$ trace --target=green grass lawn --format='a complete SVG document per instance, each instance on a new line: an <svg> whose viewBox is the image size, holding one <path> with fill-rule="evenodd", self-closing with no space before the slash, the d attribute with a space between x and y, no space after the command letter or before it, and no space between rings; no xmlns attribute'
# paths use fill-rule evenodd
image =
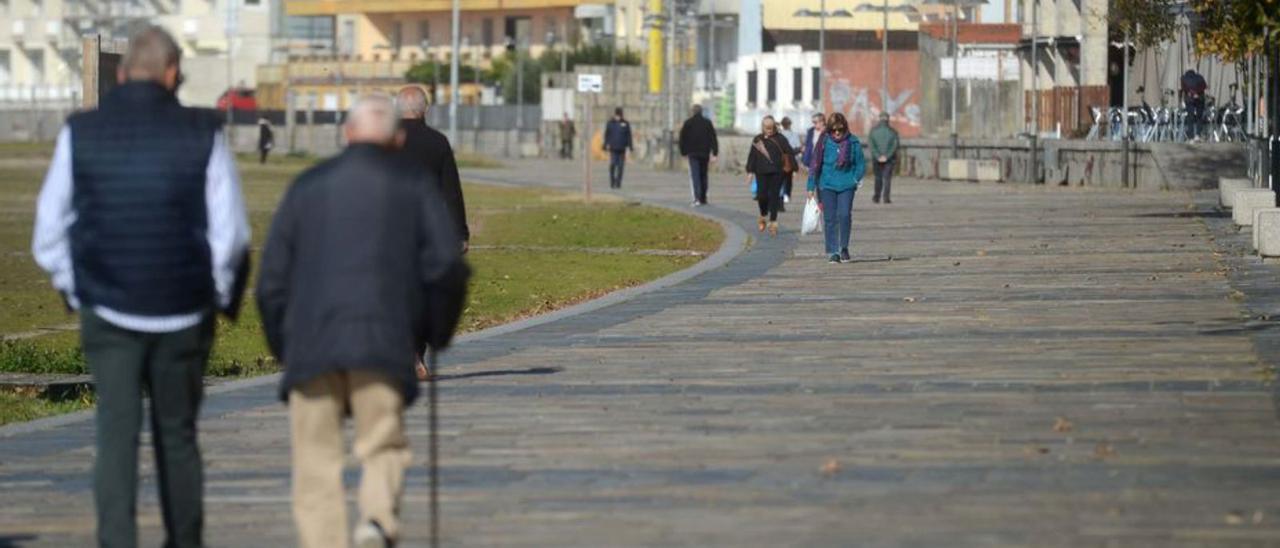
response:
<svg viewBox="0 0 1280 548"><path fill-rule="evenodd" d="M656 208L601 199L587 204L574 195L538 189L464 184L474 249L467 257L475 272L462 325L464 330L476 330L555 309L626 287L637 285L687 267L700 259L693 255L632 253L641 250L713 252L724 238L721 229L713 222ZM50 152L49 145L0 145L0 335L42 333L44 329L74 327L77 318L66 313L44 274L30 258L30 242L35 203ZM218 336L209 365L209 374L218 377L250 376L278 370L265 347L255 306L250 298L238 323L219 320ZM256 251L265 239L272 214L291 178L316 160L302 157L276 156L263 165L244 155L239 162ZM75 331L64 331L0 342L0 372L85 373ZM0 393L0 424L91 406L90 397L65 402L51 402L23 395ZM462 157L460 163L475 166L498 165L487 159Z"/></svg>

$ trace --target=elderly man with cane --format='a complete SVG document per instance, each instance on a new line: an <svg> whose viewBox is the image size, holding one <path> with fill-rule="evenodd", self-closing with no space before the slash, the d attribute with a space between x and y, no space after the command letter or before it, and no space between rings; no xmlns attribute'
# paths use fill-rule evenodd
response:
<svg viewBox="0 0 1280 548"><path fill-rule="evenodd" d="M33 250L37 263L49 273L68 306L80 310L82 349L97 390L94 484L98 545L114 547L136 546L137 456L145 390L150 400L150 421L167 547L197 547L203 544L203 470L197 439L197 419L203 392L202 378L214 337L215 310L234 317L243 291L250 232L234 162L217 113L180 106L175 93L182 80L179 45L160 27L146 27L133 36L117 71L118 85L102 98L98 109L71 116L57 139L53 160L38 200Z"/></svg>
<svg viewBox="0 0 1280 548"><path fill-rule="evenodd" d="M398 115L390 96L377 94L361 97L350 111L344 129L349 145L341 154L304 172L289 188L275 216L264 252L256 294L269 346L285 367L279 395L288 402L293 450L293 511L301 546L343 548L352 540L361 547L393 546L400 538L399 510L405 470L411 460L402 412L419 395L414 359L425 349L438 350L448 343L460 317L468 273L451 213L421 172L394 151ZM358 498L360 515L353 536L348 533L342 474L344 462L342 423L348 413L355 421L354 453L363 467Z"/></svg>

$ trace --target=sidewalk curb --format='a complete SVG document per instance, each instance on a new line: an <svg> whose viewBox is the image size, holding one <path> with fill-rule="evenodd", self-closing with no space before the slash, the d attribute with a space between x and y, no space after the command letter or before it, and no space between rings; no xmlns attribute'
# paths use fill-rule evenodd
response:
<svg viewBox="0 0 1280 548"><path fill-rule="evenodd" d="M492 327L457 337L454 342L455 346L506 335L591 312L626 302L646 294L682 283L707 272L723 267L746 250L750 239L743 229L731 221L704 211L692 210L625 194L627 200L717 222L725 233L725 239L715 252L690 267L638 286L623 289L565 308L517 321ZM0 427L0 439L51 429L94 419L94 410L86 410L78 412L21 422ZM205 389L205 398L243 389L279 383L281 372L223 383ZM545 188L556 191L565 190L546 185L515 183L506 179L469 175L467 179L472 179L488 184Z"/></svg>

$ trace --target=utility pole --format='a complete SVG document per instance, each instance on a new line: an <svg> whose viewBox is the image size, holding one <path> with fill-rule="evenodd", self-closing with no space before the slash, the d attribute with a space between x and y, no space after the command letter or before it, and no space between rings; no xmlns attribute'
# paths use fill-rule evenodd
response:
<svg viewBox="0 0 1280 548"><path fill-rule="evenodd" d="M709 6L708 43L707 83L707 87L710 91L715 89L716 46L715 39L715 30L717 25L716 16L716 0L708 0Z"/></svg>
<svg viewBox="0 0 1280 548"><path fill-rule="evenodd" d="M459 67L460 25L460 0L452 0L451 20L452 34L452 47L450 73L450 84L451 88L449 110L449 138L452 144L457 146L457 104L459 100Z"/></svg>
<svg viewBox="0 0 1280 548"><path fill-rule="evenodd" d="M668 28L667 41L666 79L667 95L667 116L665 132L666 139L666 150L668 169L675 169L673 128L675 124L675 101L674 78L676 11L676 0L667 0L667 24Z"/></svg>
<svg viewBox="0 0 1280 548"><path fill-rule="evenodd" d="M1122 86L1122 139L1123 143L1122 166L1122 187L1130 187L1130 180L1129 167L1130 159L1129 110L1129 87L1130 83L1129 64L1129 52L1130 30L1127 24L1124 30L1122 47L1123 51L1123 60L1122 69L1123 73Z"/></svg>
<svg viewBox="0 0 1280 548"><path fill-rule="evenodd" d="M1030 183L1039 183L1039 164L1038 145L1039 123L1039 82L1038 43L1039 39L1038 26L1038 6L1039 0L1030 0L1032 7L1032 30L1031 53L1032 106L1030 140Z"/></svg>
<svg viewBox="0 0 1280 548"><path fill-rule="evenodd" d="M887 55L888 49L888 15L889 11L888 4L888 0L884 0L882 8L882 87L881 107L882 112L890 114L889 107L889 92Z"/></svg>
<svg viewBox="0 0 1280 548"><path fill-rule="evenodd" d="M819 18L820 22L819 37L819 81L817 87L819 91L818 104L818 108L821 112L826 110L822 106L822 100L826 98L822 92L825 82L825 23L827 15L826 4L826 0L820 0L820 14Z"/></svg>
<svg viewBox="0 0 1280 548"><path fill-rule="evenodd" d="M958 147L958 116L957 112L958 90L958 59L959 53L958 42L959 8L960 0L952 0L953 11L952 22L952 64L951 101L951 140L952 158L958 158L959 154ZM887 39L887 28L886 30L886 41Z"/></svg>

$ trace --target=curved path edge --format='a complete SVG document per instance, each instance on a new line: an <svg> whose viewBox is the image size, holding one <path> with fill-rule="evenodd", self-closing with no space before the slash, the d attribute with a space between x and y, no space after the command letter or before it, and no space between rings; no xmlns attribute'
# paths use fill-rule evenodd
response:
<svg viewBox="0 0 1280 548"><path fill-rule="evenodd" d="M702 211L692 210L634 196L626 196L629 200L679 213L717 222L725 233L725 239L714 253L689 267L643 284L618 290L571 306L459 336L453 341L455 346L485 340L526 330L627 302L646 294L683 283L698 276L726 265L748 248L749 236L741 227L726 218ZM0 439L41 431L92 420L95 412L91 409L0 426ZM217 395L279 382L280 372L255 377L231 381L207 387L205 391L206 398ZM536 183L515 183L497 178L469 177L485 184L516 186L535 186L560 191L564 189Z"/></svg>

